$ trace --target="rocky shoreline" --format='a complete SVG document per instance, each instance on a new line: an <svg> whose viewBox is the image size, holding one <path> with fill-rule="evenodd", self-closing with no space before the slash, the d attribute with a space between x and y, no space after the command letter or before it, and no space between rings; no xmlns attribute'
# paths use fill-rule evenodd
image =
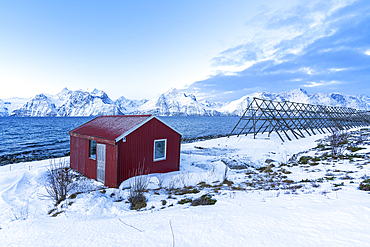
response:
<svg viewBox="0 0 370 247"><path fill-rule="evenodd" d="M24 162L28 162L42 160L55 158L59 158L67 156L71 155L70 154L68 151L67 153L61 154L51 155L53 154L45 154L41 153L41 154L34 153L30 156L10 155L8 155L0 156L0 166L2 166L10 164L14 164Z"/></svg>

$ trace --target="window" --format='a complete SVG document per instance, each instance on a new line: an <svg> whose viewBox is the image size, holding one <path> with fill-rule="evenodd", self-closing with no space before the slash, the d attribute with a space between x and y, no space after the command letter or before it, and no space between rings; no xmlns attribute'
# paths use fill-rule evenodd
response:
<svg viewBox="0 0 370 247"><path fill-rule="evenodd" d="M96 141L94 140L89 140L89 158L90 158L95 160L96 158Z"/></svg>
<svg viewBox="0 0 370 247"><path fill-rule="evenodd" d="M166 139L162 139L160 140L155 140L154 143L154 161L165 160L166 158L166 144L167 140Z"/></svg>

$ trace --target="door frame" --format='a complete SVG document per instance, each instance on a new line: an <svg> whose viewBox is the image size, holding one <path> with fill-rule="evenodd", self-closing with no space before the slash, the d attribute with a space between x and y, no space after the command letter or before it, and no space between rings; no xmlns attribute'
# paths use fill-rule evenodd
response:
<svg viewBox="0 0 370 247"><path fill-rule="evenodd" d="M105 184L105 179L106 161L106 145L104 144L97 143L96 150L97 169L97 173L96 180Z"/></svg>

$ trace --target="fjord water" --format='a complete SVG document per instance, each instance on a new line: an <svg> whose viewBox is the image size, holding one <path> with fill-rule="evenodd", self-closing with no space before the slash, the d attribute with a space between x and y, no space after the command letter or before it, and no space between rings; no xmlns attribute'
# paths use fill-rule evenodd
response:
<svg viewBox="0 0 370 247"><path fill-rule="evenodd" d="M0 117L0 165L19 162L69 156L69 138L68 131L69 131L94 118L95 117ZM176 130L181 133L183 138L194 138L212 135L225 135L229 134L239 119L239 117L202 117L192 116L190 117L158 117L163 121Z"/></svg>

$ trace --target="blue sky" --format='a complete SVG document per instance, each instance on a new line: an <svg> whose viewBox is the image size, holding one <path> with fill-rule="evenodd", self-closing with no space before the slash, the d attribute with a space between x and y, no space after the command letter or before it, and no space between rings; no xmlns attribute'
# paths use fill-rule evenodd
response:
<svg viewBox="0 0 370 247"><path fill-rule="evenodd" d="M0 98L18 97L31 97L39 93L56 94L65 87L72 89L103 89L113 99L123 96L134 99L151 98L172 88L183 88L199 97L219 101L229 101L259 90L279 93L300 87L310 92L340 92L350 94L369 94L370 64L370 2L365 0L293 1L271 1L267 0L243 1L0 1Z"/></svg>

